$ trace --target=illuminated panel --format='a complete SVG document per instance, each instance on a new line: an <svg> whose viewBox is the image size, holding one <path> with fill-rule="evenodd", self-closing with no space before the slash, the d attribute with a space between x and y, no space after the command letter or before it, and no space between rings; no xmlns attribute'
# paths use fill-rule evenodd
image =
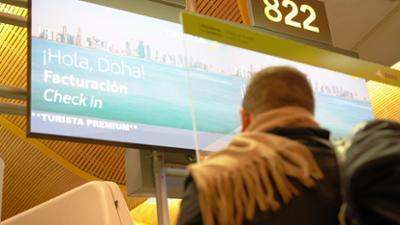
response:
<svg viewBox="0 0 400 225"><path fill-rule="evenodd" d="M374 114L376 118L385 119L389 119L394 120L400 122L400 88L393 86L372 81L367 82L370 99ZM395 69L400 70L400 61L391 68Z"/></svg>

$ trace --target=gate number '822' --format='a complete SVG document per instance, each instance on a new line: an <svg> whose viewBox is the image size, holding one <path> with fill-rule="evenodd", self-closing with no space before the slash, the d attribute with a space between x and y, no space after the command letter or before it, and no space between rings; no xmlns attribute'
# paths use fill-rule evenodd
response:
<svg viewBox="0 0 400 225"><path fill-rule="evenodd" d="M296 3L290 0L282 0L282 6L286 8L290 7L291 9L290 13L287 14L284 19L285 24L294 27L302 29L303 28L306 30L318 33L320 32L319 28L310 24L316 20L316 14L314 9L309 5L303 3L300 7L300 11L304 13L308 13L309 14L308 18L304 20L302 24L299 22L293 20L293 18L297 16L299 12L298 7ZM279 0L272 0L273 4L271 4L270 0L262 0L266 6L264 10L265 15L270 21L275 22L281 22L283 18L282 12L279 9L280 4Z"/></svg>

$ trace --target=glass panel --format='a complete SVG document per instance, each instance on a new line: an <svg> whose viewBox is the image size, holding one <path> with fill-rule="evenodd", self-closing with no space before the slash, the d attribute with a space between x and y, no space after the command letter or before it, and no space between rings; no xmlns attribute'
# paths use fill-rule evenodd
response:
<svg viewBox="0 0 400 225"><path fill-rule="evenodd" d="M351 134L351 128L360 122L374 118L372 112L365 80L330 70L256 52L185 34L184 40L187 56L189 60L187 64L192 107L194 118L195 137L197 138L197 149L208 151L217 151L225 147L231 138L241 130L239 111L248 81L254 73L266 67L272 66L283 65L294 67L306 74L312 86L316 101L316 120L324 127L331 131L333 140L345 138Z"/></svg>

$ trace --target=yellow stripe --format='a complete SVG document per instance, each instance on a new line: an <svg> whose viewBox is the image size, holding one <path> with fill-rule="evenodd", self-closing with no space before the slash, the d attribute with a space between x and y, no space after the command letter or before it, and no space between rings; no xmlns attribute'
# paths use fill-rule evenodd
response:
<svg viewBox="0 0 400 225"><path fill-rule="evenodd" d="M87 173L79 168L75 166L57 154L45 145L38 140L33 138L27 138L25 132L2 116L0 116L0 124L9 130L16 135L30 144L35 147L42 153L53 160L67 169L71 172L88 181L99 180L101 180L100 179L92 175Z"/></svg>
<svg viewBox="0 0 400 225"><path fill-rule="evenodd" d="M84 171L72 164L68 161L54 152L54 151L49 148L44 144L38 140L33 138L27 138L25 132L14 124L2 116L0 116L0 124L22 139L38 149L41 153L45 155L74 174L78 176L87 181L102 180ZM122 191L126 191L128 186L118 184L118 185Z"/></svg>

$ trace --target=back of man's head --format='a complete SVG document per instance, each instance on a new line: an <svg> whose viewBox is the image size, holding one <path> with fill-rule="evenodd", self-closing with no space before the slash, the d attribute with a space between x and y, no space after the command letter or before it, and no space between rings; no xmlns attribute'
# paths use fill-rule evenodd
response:
<svg viewBox="0 0 400 225"><path fill-rule="evenodd" d="M248 85L242 106L244 110L251 114L256 115L263 112L282 107L291 106L296 106L301 107L307 110L311 113L314 113L314 99L312 89L305 75L295 68L284 66L279 66L275 67L269 67L260 71L253 75Z"/></svg>

